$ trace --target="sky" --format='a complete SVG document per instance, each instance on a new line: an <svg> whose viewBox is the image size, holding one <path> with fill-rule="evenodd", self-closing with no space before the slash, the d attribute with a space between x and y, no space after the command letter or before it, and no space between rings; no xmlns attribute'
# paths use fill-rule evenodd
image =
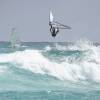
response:
<svg viewBox="0 0 100 100"><path fill-rule="evenodd" d="M21 40L24 41L43 42L47 42L45 41L52 42L62 42L69 41L67 42L76 41L82 38L85 38L91 41L96 42L100 42L100 0L0 0L0 41L9 41L10 37L11 28L16 27L17 32L20 33ZM51 10L54 16L54 19L66 25L71 26L72 29L70 30L60 30L59 34L54 38L52 37L50 32L48 22L49 24L49 14L50 10Z"/></svg>

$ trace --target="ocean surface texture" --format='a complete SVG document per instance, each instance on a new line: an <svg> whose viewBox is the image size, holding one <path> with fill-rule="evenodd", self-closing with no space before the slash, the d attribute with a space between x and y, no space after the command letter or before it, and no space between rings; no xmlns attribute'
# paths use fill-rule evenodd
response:
<svg viewBox="0 0 100 100"><path fill-rule="evenodd" d="M41 43L27 43L23 43L21 47L15 49L10 47L10 43L6 42L0 42L0 100L100 100L100 46L99 44L95 44L89 41L84 41L80 40L75 43L66 43L68 42L60 43L47 43L49 42Z"/></svg>

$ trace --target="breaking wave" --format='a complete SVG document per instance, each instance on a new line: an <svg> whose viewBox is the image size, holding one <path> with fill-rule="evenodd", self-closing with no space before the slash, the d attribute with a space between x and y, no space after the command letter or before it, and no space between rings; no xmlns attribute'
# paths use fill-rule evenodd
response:
<svg viewBox="0 0 100 100"><path fill-rule="evenodd" d="M92 45L94 44L88 41L83 42L83 40L72 45L71 44L67 46L65 45L61 45L57 44L57 43L52 46L47 45L44 49L40 50L32 49L28 49L21 51L17 51L10 53L1 53L0 56L0 76L3 75L9 71L7 65L10 64L19 69L29 71L33 73L34 74L46 75L57 78L57 79L62 81L67 80L65 81L80 82L96 82L100 83L100 47L98 46Z"/></svg>

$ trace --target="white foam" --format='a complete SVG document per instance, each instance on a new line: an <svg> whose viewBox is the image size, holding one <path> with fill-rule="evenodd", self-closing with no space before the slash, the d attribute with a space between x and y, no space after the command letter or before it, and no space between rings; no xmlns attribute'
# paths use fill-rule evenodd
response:
<svg viewBox="0 0 100 100"><path fill-rule="evenodd" d="M60 43L54 43L54 45L52 46L49 45L44 48L45 51L49 51L54 49L62 51L71 50L77 50L82 51L89 50L93 48L95 48L95 47L92 42L86 39L81 39L77 41L73 44L67 45L69 44L65 45L67 44L63 45L58 44Z"/></svg>
<svg viewBox="0 0 100 100"><path fill-rule="evenodd" d="M45 51L49 51L53 49L48 45L48 47L47 45L44 49Z"/></svg>
<svg viewBox="0 0 100 100"><path fill-rule="evenodd" d="M69 45L67 49L70 50L76 50L83 51L88 50L95 47L92 42L86 39L81 39L77 41L76 41L74 45Z"/></svg>
<svg viewBox="0 0 100 100"><path fill-rule="evenodd" d="M100 48L98 47L93 47L89 49L91 49L91 52L87 52L86 56L84 60L79 61L75 59L74 58L72 62L69 62L68 58L66 58L66 61L60 62L58 63L50 60L42 55L42 53L38 50L29 50L21 51L17 51L13 53L5 54L0 54L0 63L8 63L6 62L11 63L19 66L17 66L17 67L32 71L34 73L47 74L55 77L61 80L79 81L81 80L83 81L90 80L98 82L100 82L100 59L99 61L100 57Z"/></svg>
<svg viewBox="0 0 100 100"><path fill-rule="evenodd" d="M67 47L63 45L63 46L58 44L57 42L55 45L55 48L58 50L62 50L60 51L64 50L63 51L67 50Z"/></svg>

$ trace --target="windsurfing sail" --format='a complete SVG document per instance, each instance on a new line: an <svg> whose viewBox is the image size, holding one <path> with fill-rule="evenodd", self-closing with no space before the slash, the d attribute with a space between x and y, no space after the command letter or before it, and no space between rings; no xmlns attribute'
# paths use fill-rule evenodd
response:
<svg viewBox="0 0 100 100"><path fill-rule="evenodd" d="M12 28L11 31L11 35L10 39L11 47L14 48L19 48L21 46L21 42L20 35L16 30L16 28Z"/></svg>
<svg viewBox="0 0 100 100"><path fill-rule="evenodd" d="M50 11L49 18L49 25L55 27L55 28L64 29L71 29L71 27L60 23L60 22L54 20L54 15L53 17L52 11Z"/></svg>
<svg viewBox="0 0 100 100"><path fill-rule="evenodd" d="M54 18L52 12L50 10L49 21L49 22L53 22Z"/></svg>

